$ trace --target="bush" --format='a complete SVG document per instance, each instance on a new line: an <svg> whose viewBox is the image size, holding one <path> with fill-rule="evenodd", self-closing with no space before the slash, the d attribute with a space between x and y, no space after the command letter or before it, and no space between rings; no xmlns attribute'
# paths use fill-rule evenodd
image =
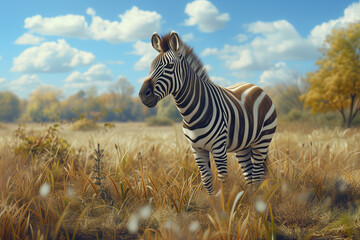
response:
<svg viewBox="0 0 360 240"><path fill-rule="evenodd" d="M285 123L291 123L295 122L306 123L310 126L317 127L321 126L322 127L333 127L341 125L341 118L339 114L335 112L331 112L323 113L312 114L309 109L303 110L301 111L297 109L292 109L286 114L279 114L278 116L280 121L281 121ZM354 126L356 126L356 120L354 120Z"/></svg>
<svg viewBox="0 0 360 240"><path fill-rule="evenodd" d="M148 126L168 126L173 124L171 123L175 122L169 118L165 117L153 116L154 117L147 118L145 121Z"/></svg>
<svg viewBox="0 0 360 240"><path fill-rule="evenodd" d="M94 120L90 119L84 119L86 118L82 119L81 119L73 123L71 130L78 131L85 131L96 130L98 127Z"/></svg>
<svg viewBox="0 0 360 240"><path fill-rule="evenodd" d="M26 131L24 125L19 125L18 129L14 131L14 136L20 139L21 141L15 148L15 153L21 155L36 157L43 156L48 156L49 158L53 158L60 161L61 163L65 162L69 154L72 150L68 142L63 138L59 137L58 132L59 124L54 124L44 131L42 132L30 131Z"/></svg>
<svg viewBox="0 0 360 240"><path fill-rule="evenodd" d="M286 120L291 121L295 121L302 120L304 118L304 114L303 112L299 110L294 108L295 109L291 109L287 115L285 116Z"/></svg>

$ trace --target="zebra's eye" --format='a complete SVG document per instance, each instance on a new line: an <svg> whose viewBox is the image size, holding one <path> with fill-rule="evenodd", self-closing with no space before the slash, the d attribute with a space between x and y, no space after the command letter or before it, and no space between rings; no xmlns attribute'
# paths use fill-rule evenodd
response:
<svg viewBox="0 0 360 240"><path fill-rule="evenodd" d="M175 64L169 63L166 65L166 68L173 68L173 65Z"/></svg>

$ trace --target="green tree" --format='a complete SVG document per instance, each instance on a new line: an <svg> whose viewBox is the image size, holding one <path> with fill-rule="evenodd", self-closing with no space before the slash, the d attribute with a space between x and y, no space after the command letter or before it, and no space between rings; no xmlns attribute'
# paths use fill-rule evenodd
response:
<svg viewBox="0 0 360 240"><path fill-rule="evenodd" d="M123 98L131 98L134 91L134 89L130 82L128 81L126 77L119 77L117 81L110 91L110 92L115 93L119 95Z"/></svg>
<svg viewBox="0 0 360 240"><path fill-rule="evenodd" d="M302 96L306 106L310 106L314 113L319 112L337 111L341 114L344 127L351 127L353 121L360 109L360 23L353 23L344 28L338 29L334 29L331 35L329 35L325 41L325 47L321 50L323 55L321 59L315 63L320 68L316 71L308 74L308 81L310 85L309 91Z"/></svg>
<svg viewBox="0 0 360 240"><path fill-rule="evenodd" d="M106 113L105 120L108 121L133 121L138 120L139 116L137 115L141 110L132 96L134 89L130 82L124 77L119 77L116 83L111 86L109 93L101 94L100 98L102 105L104 108Z"/></svg>
<svg viewBox="0 0 360 240"><path fill-rule="evenodd" d="M0 121L2 121L11 122L17 120L20 114L20 101L19 99L14 93L6 91L7 92L0 92Z"/></svg>
<svg viewBox="0 0 360 240"><path fill-rule="evenodd" d="M59 99L63 96L62 91L49 86L41 86L34 90L30 97L29 101L26 108L26 113L28 118L33 121L53 121L59 118L60 114L60 103Z"/></svg>
<svg viewBox="0 0 360 240"><path fill-rule="evenodd" d="M85 109L86 95L85 90L81 90L70 96L68 98L63 100L60 104L61 108L61 118L66 120L83 118L85 117L84 115L86 111Z"/></svg>
<svg viewBox="0 0 360 240"><path fill-rule="evenodd" d="M79 91L65 99L61 103L61 118L66 120L73 119L81 119L85 118L88 119L101 120L104 115L104 110L99 96L97 96L97 91L96 87L91 87L87 89Z"/></svg>

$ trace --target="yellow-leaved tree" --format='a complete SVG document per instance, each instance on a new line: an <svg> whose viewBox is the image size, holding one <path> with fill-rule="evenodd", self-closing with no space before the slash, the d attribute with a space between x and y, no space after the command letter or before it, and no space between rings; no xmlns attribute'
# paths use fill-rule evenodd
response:
<svg viewBox="0 0 360 240"><path fill-rule="evenodd" d="M42 122L53 121L58 119L60 115L60 103L59 99L63 97L62 91L51 86L42 85L35 89L32 93L26 108L26 114L28 119L32 121L38 122Z"/></svg>
<svg viewBox="0 0 360 240"><path fill-rule="evenodd" d="M310 84L309 91L300 98L305 101L305 105L311 107L313 113L320 112L336 111L340 113L342 117L344 127L351 127L354 118L360 110L360 23L353 23L344 28L336 29L326 38L322 52L322 58L315 63L320 67L317 71L308 74L308 81Z"/></svg>

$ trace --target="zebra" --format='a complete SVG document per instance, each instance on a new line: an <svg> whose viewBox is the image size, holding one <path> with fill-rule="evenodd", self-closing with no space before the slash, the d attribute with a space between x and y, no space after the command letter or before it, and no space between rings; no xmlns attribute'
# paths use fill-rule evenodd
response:
<svg viewBox="0 0 360 240"><path fill-rule="evenodd" d="M203 65L192 49L183 43L175 31L160 38L157 33L152 34L151 43L153 48L159 52L156 58L152 61L150 73L142 85L139 94L142 103L149 108L155 107L158 101L171 94L183 119L183 131L185 136L191 144L196 163L199 169L202 181L209 195L213 194L213 179L210 162L209 153L212 154L217 170L219 181L223 182L228 179L227 164L227 152L234 152L237 160L243 172L245 179L248 183L261 183L265 175L265 165L269 145L275 132L277 124L277 116L275 107L269 96L260 88L250 83L241 83L225 88L219 86L211 81Z"/></svg>

